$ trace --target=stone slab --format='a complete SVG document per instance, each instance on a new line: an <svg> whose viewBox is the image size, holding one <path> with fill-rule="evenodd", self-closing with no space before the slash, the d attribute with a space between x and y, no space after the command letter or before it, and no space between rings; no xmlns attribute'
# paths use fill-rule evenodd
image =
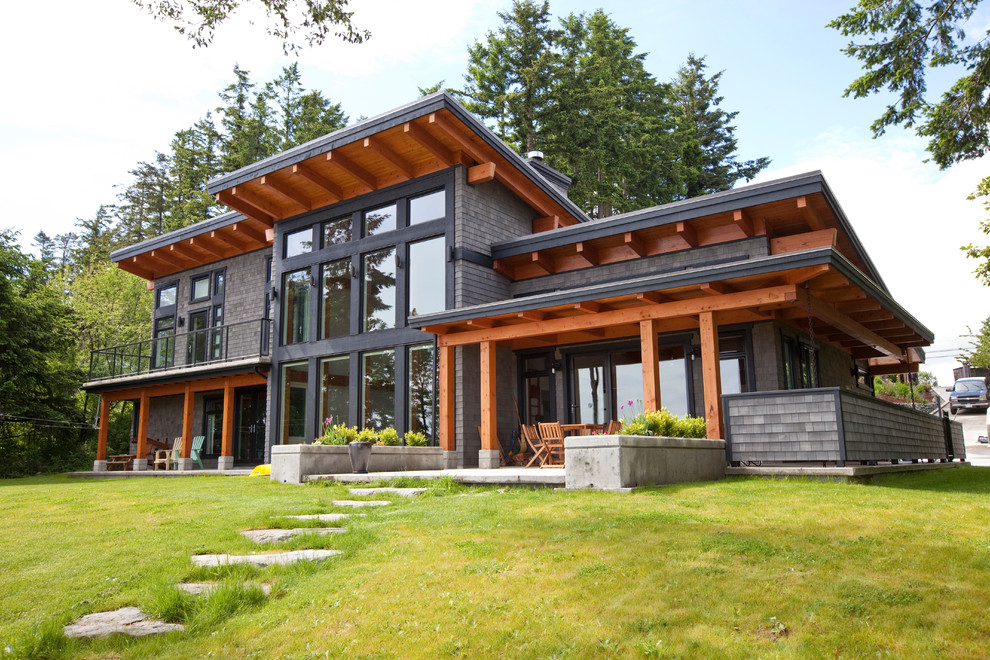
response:
<svg viewBox="0 0 990 660"><path fill-rule="evenodd" d="M127 607L115 611L95 613L84 616L75 622L64 627L63 631L67 637L80 638L102 637L117 633L138 637L185 630L182 624L176 624L150 619L137 607Z"/></svg>
<svg viewBox="0 0 990 660"><path fill-rule="evenodd" d="M217 589L220 585L214 582L202 582L200 583L181 583L177 585L179 589L193 595L207 595ZM271 587L265 583L260 583L246 582L242 584L246 588L255 587L259 587L266 596L270 595Z"/></svg>
<svg viewBox="0 0 990 660"><path fill-rule="evenodd" d="M392 505L390 501L378 500L333 500L332 503L334 506L343 507L359 508L364 507L375 507Z"/></svg>
<svg viewBox="0 0 990 660"><path fill-rule="evenodd" d="M294 515L280 516L278 517L299 520L316 520L320 522L334 522L346 519L352 516L362 516L365 514L335 513L328 513L324 514L314 514Z"/></svg>
<svg viewBox="0 0 990 660"><path fill-rule="evenodd" d="M268 529L246 530L239 532L248 539L260 544L265 543L274 543L284 541L294 537L308 534L317 535L325 535L338 534L346 532L346 528L306 528L284 529Z"/></svg>
<svg viewBox="0 0 990 660"><path fill-rule="evenodd" d="M391 494L409 497L413 497L426 491L426 488L408 488L386 487L378 487L376 488L350 488L349 493L356 496L367 495L374 495Z"/></svg>
<svg viewBox="0 0 990 660"><path fill-rule="evenodd" d="M343 553L337 550L299 550L287 552L251 555L240 555L218 554L195 555L190 558L195 566L210 567L238 564L249 564L257 566L282 565L291 564L300 561L312 561L328 559Z"/></svg>

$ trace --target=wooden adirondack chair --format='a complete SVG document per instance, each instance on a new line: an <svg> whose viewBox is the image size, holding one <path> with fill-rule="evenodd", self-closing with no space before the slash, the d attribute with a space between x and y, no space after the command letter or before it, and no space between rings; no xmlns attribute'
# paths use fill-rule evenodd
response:
<svg viewBox="0 0 990 660"><path fill-rule="evenodd" d="M200 469L205 469L201 459L202 450L205 442L205 435L199 435L193 437L190 456L194 463L199 466Z"/></svg>
<svg viewBox="0 0 990 660"><path fill-rule="evenodd" d="M182 444L182 437L180 436L175 438L171 449L165 450L156 450L153 468L157 471L162 464L164 470L177 469L178 459L181 452Z"/></svg>

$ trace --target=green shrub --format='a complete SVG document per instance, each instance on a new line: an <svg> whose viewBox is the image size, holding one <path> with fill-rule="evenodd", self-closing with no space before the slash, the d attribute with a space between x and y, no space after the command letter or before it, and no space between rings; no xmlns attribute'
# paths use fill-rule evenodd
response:
<svg viewBox="0 0 990 660"><path fill-rule="evenodd" d="M428 446L429 439L422 433L412 431L408 431L404 436L404 442L406 446L423 447Z"/></svg>
<svg viewBox="0 0 990 660"><path fill-rule="evenodd" d="M379 434L375 429L365 428L357 432L356 437L349 442L367 442L374 444L378 442Z"/></svg>
<svg viewBox="0 0 990 660"><path fill-rule="evenodd" d="M323 429L323 434L312 443L315 445L345 445L357 438L358 432L356 427L349 427L344 424L329 425L328 422L333 420L329 418L324 422Z"/></svg>
<svg viewBox="0 0 990 660"><path fill-rule="evenodd" d="M378 444L385 446L397 446L400 444L398 432L393 427L388 427L379 432L378 437Z"/></svg>
<svg viewBox="0 0 990 660"><path fill-rule="evenodd" d="M705 419L700 417L686 417L682 419L672 414L664 408L657 411L646 411L635 415L628 420L623 421L621 433L627 435L680 437L689 437L702 438L706 436L707 428Z"/></svg>

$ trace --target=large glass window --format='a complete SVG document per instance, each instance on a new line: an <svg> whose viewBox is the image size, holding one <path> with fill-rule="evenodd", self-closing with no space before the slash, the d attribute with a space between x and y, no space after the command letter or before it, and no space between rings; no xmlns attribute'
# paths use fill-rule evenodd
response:
<svg viewBox="0 0 990 660"><path fill-rule="evenodd" d="M157 308L173 306L176 304L178 284L174 282L173 284L163 287L158 290L157 303Z"/></svg>
<svg viewBox="0 0 990 660"><path fill-rule="evenodd" d="M350 335L350 328L351 262L348 258L324 264L321 269L322 293L320 301L321 329L321 339Z"/></svg>
<svg viewBox="0 0 990 660"><path fill-rule="evenodd" d="M408 347L408 398L407 402L408 430L421 433L432 439L434 435L433 411L435 398L436 376L433 345L429 344Z"/></svg>
<svg viewBox="0 0 990 660"><path fill-rule="evenodd" d="M312 252L313 248L313 227L308 227L304 229L284 235L284 258L288 258Z"/></svg>
<svg viewBox="0 0 990 660"><path fill-rule="evenodd" d="M734 394L748 391L746 357L744 336L740 335L719 337L720 361L720 381L722 394Z"/></svg>
<svg viewBox="0 0 990 660"><path fill-rule="evenodd" d="M397 229L396 218L397 205L393 204L368 211L364 213L364 235L365 237Z"/></svg>
<svg viewBox="0 0 990 660"><path fill-rule="evenodd" d="M782 341L785 378L785 384L788 389L814 388L819 386L819 376L817 366L817 350L810 345L792 336L783 336Z"/></svg>
<svg viewBox="0 0 990 660"><path fill-rule="evenodd" d="M306 407L308 383L308 362L297 363L282 365L282 389L280 422L282 431L282 444L296 444L306 442Z"/></svg>
<svg viewBox="0 0 990 660"><path fill-rule="evenodd" d="M365 427L379 429L394 426L395 394L395 355L393 349L366 353L362 355L362 379L361 398L362 422Z"/></svg>
<svg viewBox="0 0 990 660"><path fill-rule="evenodd" d="M446 288L446 277L445 240L443 236L410 244L409 250L408 280L409 302L409 317L444 310L446 306L445 294Z"/></svg>
<svg viewBox="0 0 990 660"><path fill-rule="evenodd" d="M174 351L175 315L170 316L162 317L155 320L154 335L154 339L152 347L152 364L153 368L163 368L173 366Z"/></svg>
<svg viewBox="0 0 990 660"><path fill-rule="evenodd" d="M326 420L332 418L332 424L347 423L349 402L349 357L345 355L321 360L321 399L320 416L321 424Z"/></svg>
<svg viewBox="0 0 990 660"><path fill-rule="evenodd" d="M409 202L409 225L415 224L445 217L445 191L441 190L433 193L410 199Z"/></svg>
<svg viewBox="0 0 990 660"><path fill-rule="evenodd" d="M352 221L350 215L330 222L324 223L323 228L323 246L327 247L348 242L352 240Z"/></svg>
<svg viewBox="0 0 990 660"><path fill-rule="evenodd" d="M210 290L210 275L204 275L204 276L193 279L191 285L192 290L191 295L192 302L208 299L209 298Z"/></svg>
<svg viewBox="0 0 990 660"><path fill-rule="evenodd" d="M661 407L665 408L672 414L683 417L689 414L688 379L688 363L683 345L659 347L660 389Z"/></svg>
<svg viewBox="0 0 990 660"><path fill-rule="evenodd" d="M395 248L388 248L364 255L362 263L362 270L364 282L364 292L362 308L363 328L365 332L395 327L395 307L396 271Z"/></svg>
<svg viewBox="0 0 990 660"><path fill-rule="evenodd" d="M575 423L591 423L598 424L607 422L606 411L605 373L606 363L606 355L578 355L573 358L574 395L573 410Z"/></svg>
<svg viewBox="0 0 990 660"><path fill-rule="evenodd" d="M309 341L309 327L310 293L311 285L309 268L288 273L283 276L282 299L282 339L284 345L300 343Z"/></svg>
<svg viewBox="0 0 990 660"><path fill-rule="evenodd" d="M214 296L223 296L224 292L225 280L225 271L221 270L214 273Z"/></svg>
<svg viewBox="0 0 990 660"><path fill-rule="evenodd" d="M552 355L528 357L522 360L523 391L522 398L522 413L527 424L536 424L540 422L556 421L557 417L554 402L553 372Z"/></svg>

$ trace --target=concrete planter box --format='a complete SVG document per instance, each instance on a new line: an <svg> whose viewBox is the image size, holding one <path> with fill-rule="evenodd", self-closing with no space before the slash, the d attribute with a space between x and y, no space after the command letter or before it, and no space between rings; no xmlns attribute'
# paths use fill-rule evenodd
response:
<svg viewBox="0 0 990 660"><path fill-rule="evenodd" d="M319 445L295 444L291 445L276 445L271 448L271 480L286 483L302 483L306 476L316 474L348 474L352 472L348 445ZM444 457L442 447L373 446L368 468L368 472L398 472L410 470L438 470L443 468Z"/></svg>
<svg viewBox="0 0 990 660"><path fill-rule="evenodd" d="M565 438L565 484L568 489L620 490L640 486L695 481L709 481L724 478L726 465L725 441L720 439L705 439L639 436L604 435Z"/></svg>

